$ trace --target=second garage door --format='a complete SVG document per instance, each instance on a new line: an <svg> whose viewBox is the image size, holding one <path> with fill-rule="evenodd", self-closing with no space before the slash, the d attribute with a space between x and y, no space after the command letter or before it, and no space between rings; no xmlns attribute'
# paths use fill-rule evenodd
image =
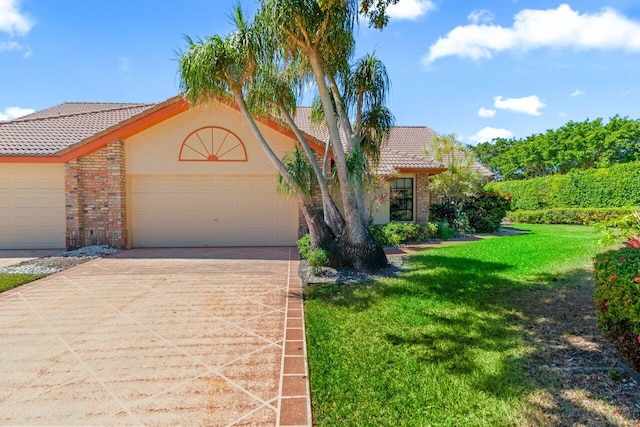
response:
<svg viewBox="0 0 640 427"><path fill-rule="evenodd" d="M295 202L278 196L276 192L276 176L245 176L208 175L204 176L161 176L135 175L130 177L131 227L131 243L133 247L192 247L215 246L271 246L294 245L297 239L298 215Z"/></svg>
<svg viewBox="0 0 640 427"><path fill-rule="evenodd" d="M65 248L65 208L64 165L60 164L28 165L12 165L8 164L0 166L0 249L31 249Z"/></svg>

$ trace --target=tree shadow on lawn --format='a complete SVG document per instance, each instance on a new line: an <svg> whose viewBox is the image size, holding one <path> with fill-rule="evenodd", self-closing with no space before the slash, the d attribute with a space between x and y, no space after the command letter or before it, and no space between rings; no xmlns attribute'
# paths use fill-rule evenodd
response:
<svg viewBox="0 0 640 427"><path fill-rule="evenodd" d="M580 359L601 364L611 363L609 354L602 356L602 346L607 344L593 327L594 315L590 301L592 293L589 272L581 269L561 274L541 274L528 283L508 279L499 274L513 268L508 264L485 262L475 259L443 257L432 253L411 258L412 269L397 279L388 279L356 285L340 285L314 286L307 290L306 299L319 299L331 305L376 316L379 307L384 307L385 317L380 319L380 333L397 354L414 359L425 366L435 366L469 383L472 388L506 401L516 399L527 402L525 419L533 424L567 424L582 423L604 425L615 423L622 425L640 415L631 405L618 403L579 379L575 381L567 380L567 376L592 375L560 370L560 377L551 367ZM614 381L608 371L600 370L601 381ZM597 341L596 345L585 347L585 341ZM615 383L606 386L615 390Z"/></svg>

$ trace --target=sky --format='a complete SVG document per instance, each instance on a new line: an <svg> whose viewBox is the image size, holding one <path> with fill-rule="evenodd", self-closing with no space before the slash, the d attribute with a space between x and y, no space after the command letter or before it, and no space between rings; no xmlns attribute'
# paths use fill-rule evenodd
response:
<svg viewBox="0 0 640 427"><path fill-rule="evenodd" d="M362 20L357 33L356 58L374 52L385 63L391 82L389 105L398 125L428 126L440 134L455 134L460 142L472 145L497 137L520 138L554 129L572 121L620 116L640 119L640 0L462 0L402 0L390 10L390 23L383 31L373 30ZM186 46L185 35L195 38L231 32L229 14L237 0L191 0L187 2L147 0L0 0L0 120L7 120L65 102L159 102L180 93L176 56ZM256 10L258 2L253 0L239 0L246 12ZM312 94L308 93L300 104L309 104Z"/></svg>

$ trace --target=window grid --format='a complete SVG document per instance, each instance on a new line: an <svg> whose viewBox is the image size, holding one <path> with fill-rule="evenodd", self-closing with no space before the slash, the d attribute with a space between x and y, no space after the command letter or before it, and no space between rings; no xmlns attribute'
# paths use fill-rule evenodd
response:
<svg viewBox="0 0 640 427"><path fill-rule="evenodd" d="M390 184L390 217L391 221L413 221L413 178L399 178Z"/></svg>

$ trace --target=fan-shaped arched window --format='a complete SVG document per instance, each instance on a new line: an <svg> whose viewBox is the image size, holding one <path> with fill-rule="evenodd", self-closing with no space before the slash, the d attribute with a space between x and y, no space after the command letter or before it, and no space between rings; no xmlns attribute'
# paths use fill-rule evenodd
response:
<svg viewBox="0 0 640 427"><path fill-rule="evenodd" d="M212 162L216 161L225 162L242 162L247 161L247 153L244 145L237 135L226 129L214 126L209 126L195 130L186 137L181 146L179 156L179 161L207 161Z"/></svg>

